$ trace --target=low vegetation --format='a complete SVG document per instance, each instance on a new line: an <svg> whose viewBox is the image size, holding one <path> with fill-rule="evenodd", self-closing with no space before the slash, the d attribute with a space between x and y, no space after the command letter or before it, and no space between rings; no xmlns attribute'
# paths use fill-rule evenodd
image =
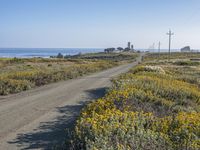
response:
<svg viewBox="0 0 200 150"><path fill-rule="evenodd" d="M145 57L146 62L147 61L151 61L154 60L152 61L161 60L168 60L169 58L173 60L180 59L193 59L197 58L200 59L200 52L196 53L198 52L188 53L190 52L180 52L182 53L178 52L174 52L176 53L171 53L170 58L168 54L169 53L160 53L148 54L148 57Z"/></svg>
<svg viewBox="0 0 200 150"><path fill-rule="evenodd" d="M67 59L59 59L53 58L49 59L39 58L26 59L10 58L0 58L0 95L5 95L19 92L50 83L63 80L71 79L91 73L96 72L116 66L122 63L125 63L129 61L134 61L137 55L138 54L116 54L112 53L114 54L109 54L109 58L104 59L106 56L103 58L97 54L90 54L90 58L86 58L89 54L78 57L71 57Z"/></svg>
<svg viewBox="0 0 200 150"><path fill-rule="evenodd" d="M135 68L131 69L128 73L123 74L112 81L113 85L112 87L103 98L89 104L83 109L76 125L74 134L75 140L70 140L71 149L112 150L145 150L149 149L156 150L196 150L200 149L200 64L191 62L188 60L178 60L183 58L175 53L172 60L169 62L164 59L161 61L155 61L151 54L143 59L147 60ZM191 55L192 59L194 57L192 53Z"/></svg>
<svg viewBox="0 0 200 150"><path fill-rule="evenodd" d="M130 61L134 59L135 57L136 56L132 54L134 53L129 52L113 53L106 53L100 52L102 53L93 53L82 55L76 55L71 58L85 59L94 60L94 59L101 60L107 60L118 61L116 62L121 61Z"/></svg>

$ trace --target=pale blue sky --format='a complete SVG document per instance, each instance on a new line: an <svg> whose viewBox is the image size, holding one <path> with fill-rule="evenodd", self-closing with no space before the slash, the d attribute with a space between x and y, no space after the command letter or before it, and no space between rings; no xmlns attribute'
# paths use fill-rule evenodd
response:
<svg viewBox="0 0 200 150"><path fill-rule="evenodd" d="M155 42L156 44L160 40L162 44L162 48L167 48L167 37L166 33L170 27L174 33L172 45L173 48L180 48L186 45L190 45L194 49L200 49L200 0L0 0L0 47L35 47L56 48L60 47L73 48L88 48L92 47L99 48L109 47L126 46L127 41L132 41L136 48L147 48Z"/></svg>

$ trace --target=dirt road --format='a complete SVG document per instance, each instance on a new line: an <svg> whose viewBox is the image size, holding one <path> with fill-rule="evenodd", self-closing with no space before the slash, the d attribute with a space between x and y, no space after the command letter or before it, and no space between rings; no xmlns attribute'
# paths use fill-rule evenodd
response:
<svg viewBox="0 0 200 150"><path fill-rule="evenodd" d="M52 84L41 87L28 91L17 94L4 97L0 95L0 149L3 150L28 149L50 149L54 145L59 145L62 140L64 139L66 134L64 130L65 129L72 126L82 107L89 101L96 99L100 97L104 94L106 88L110 86L110 79L115 76L128 71L132 67L137 64L141 59L141 55L135 63L128 64L120 66L101 72L77 79L70 80Z"/></svg>

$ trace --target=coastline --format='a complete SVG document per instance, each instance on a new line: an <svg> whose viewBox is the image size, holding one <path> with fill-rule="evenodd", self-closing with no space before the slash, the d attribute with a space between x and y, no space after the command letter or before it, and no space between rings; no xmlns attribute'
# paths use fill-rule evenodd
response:
<svg viewBox="0 0 200 150"><path fill-rule="evenodd" d="M64 55L72 55L70 56L76 55L80 53L82 54L91 53L103 52L105 50L102 48L0 48L0 58L15 58L13 57L20 58L35 58L33 57L49 58L51 56L57 56L58 53L62 53Z"/></svg>

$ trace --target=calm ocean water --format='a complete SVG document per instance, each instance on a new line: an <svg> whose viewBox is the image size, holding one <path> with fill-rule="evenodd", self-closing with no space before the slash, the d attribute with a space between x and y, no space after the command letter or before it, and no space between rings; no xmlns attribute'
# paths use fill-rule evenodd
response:
<svg viewBox="0 0 200 150"><path fill-rule="evenodd" d="M104 49L96 48L0 48L0 57L10 57L25 58L38 57L42 57L46 58L51 56L55 56L59 53L62 53L64 55L75 55L80 53L84 54L85 53L102 52L104 51Z"/></svg>
<svg viewBox="0 0 200 150"><path fill-rule="evenodd" d="M64 55L75 55L81 53L83 54L88 53L102 52L105 50L102 48L0 48L0 58L5 57L13 58L14 57L21 58L25 58L40 57L47 58L51 56L55 56L59 53L61 53ZM158 52L158 50L142 49L138 49L141 51L147 51L154 52ZM168 50L166 49L162 49L161 52L168 52ZM172 52L177 52L181 50L173 49Z"/></svg>

